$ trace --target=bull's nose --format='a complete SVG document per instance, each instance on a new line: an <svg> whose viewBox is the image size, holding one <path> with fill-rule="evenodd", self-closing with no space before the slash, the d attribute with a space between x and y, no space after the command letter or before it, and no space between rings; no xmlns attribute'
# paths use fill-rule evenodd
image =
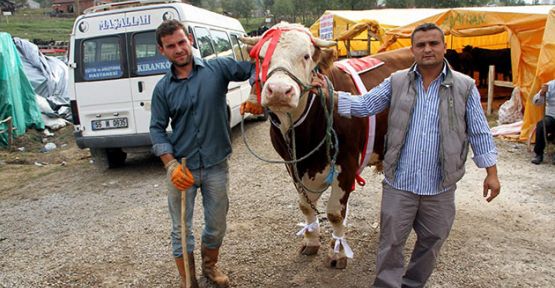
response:
<svg viewBox="0 0 555 288"><path fill-rule="evenodd" d="M290 99L293 93L293 86L290 85L286 83L268 83L267 88L268 95L271 97L280 98L286 98Z"/></svg>

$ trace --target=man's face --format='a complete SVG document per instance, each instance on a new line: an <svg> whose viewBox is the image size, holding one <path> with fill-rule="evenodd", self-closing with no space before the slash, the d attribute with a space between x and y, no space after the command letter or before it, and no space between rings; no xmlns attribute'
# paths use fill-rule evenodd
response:
<svg viewBox="0 0 555 288"><path fill-rule="evenodd" d="M162 46L159 47L160 53L166 57L170 62L179 67L187 66L191 62L192 58L192 52L191 41L182 29L178 29L172 34L161 37Z"/></svg>
<svg viewBox="0 0 555 288"><path fill-rule="evenodd" d="M432 67L438 65L443 65L444 54L446 53L446 49L443 37L441 32L435 29L433 29L426 31L420 31L416 32L413 36L413 41L412 45L411 50L414 55L415 61L419 67Z"/></svg>

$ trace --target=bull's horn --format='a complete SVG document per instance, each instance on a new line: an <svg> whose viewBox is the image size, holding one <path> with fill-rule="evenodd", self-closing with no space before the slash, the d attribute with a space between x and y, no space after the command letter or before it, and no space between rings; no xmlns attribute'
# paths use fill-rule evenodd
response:
<svg viewBox="0 0 555 288"><path fill-rule="evenodd" d="M248 45L254 46L262 37L261 36L251 37L240 36L239 39L242 42Z"/></svg>
<svg viewBox="0 0 555 288"><path fill-rule="evenodd" d="M319 38L313 38L316 45L317 46L322 48L326 48L334 46L337 44L335 41L330 41Z"/></svg>

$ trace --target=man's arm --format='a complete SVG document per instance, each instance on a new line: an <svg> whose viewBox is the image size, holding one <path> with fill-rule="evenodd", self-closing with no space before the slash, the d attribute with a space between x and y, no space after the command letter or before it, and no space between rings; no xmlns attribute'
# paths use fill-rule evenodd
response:
<svg viewBox="0 0 555 288"><path fill-rule="evenodd" d="M485 168L487 175L484 181L483 188L483 195L489 203L491 201L500 193L500 183L497 174L496 161L497 163L497 152L490 129L481 106L479 94L476 87L473 87L468 99L466 109L466 117L468 136L470 144L474 153L473 159L476 165L480 168Z"/></svg>
<svg viewBox="0 0 555 288"><path fill-rule="evenodd" d="M350 118L351 116L358 117L364 117L377 114L389 107L390 103L392 90L391 89L391 80L388 76L382 83L375 87L364 95L351 95L350 93L339 91L334 91L334 101L337 105L339 114L344 117ZM321 87L323 91L328 91L328 85L322 75L313 78L312 85L317 87Z"/></svg>
<svg viewBox="0 0 555 288"><path fill-rule="evenodd" d="M226 79L230 81L244 81L249 79L254 72L254 64L248 61L237 61L230 57L219 57L221 67Z"/></svg>
<svg viewBox="0 0 555 288"><path fill-rule="evenodd" d="M159 156L165 165L174 158L173 153L173 146L170 142L166 130L169 123L169 113L168 104L163 96L159 86L157 85L154 90L151 102L151 117L149 129L150 133L151 141L153 145L152 151L157 156Z"/></svg>
<svg viewBox="0 0 555 288"><path fill-rule="evenodd" d="M548 83L544 83L541 88L539 92L534 96L532 102L536 105L540 105L544 103L545 103L546 95L548 91Z"/></svg>

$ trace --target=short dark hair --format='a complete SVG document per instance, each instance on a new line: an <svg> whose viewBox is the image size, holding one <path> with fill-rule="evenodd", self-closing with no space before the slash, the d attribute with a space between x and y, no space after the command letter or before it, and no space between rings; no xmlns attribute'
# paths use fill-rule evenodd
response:
<svg viewBox="0 0 555 288"><path fill-rule="evenodd" d="M436 30L440 31L440 32L442 36L442 42L445 42L445 35L442 29L434 23L423 23L415 28L411 34L411 43L415 42L414 41L414 36L416 32L423 31L423 32L435 29Z"/></svg>
<svg viewBox="0 0 555 288"><path fill-rule="evenodd" d="M162 47L162 43L161 38L165 36L171 35L176 31L180 29L182 29L186 35L188 35L187 30L183 24L179 21L174 19L170 20L167 20L161 23L158 27L156 31L156 38L157 44L161 47Z"/></svg>

